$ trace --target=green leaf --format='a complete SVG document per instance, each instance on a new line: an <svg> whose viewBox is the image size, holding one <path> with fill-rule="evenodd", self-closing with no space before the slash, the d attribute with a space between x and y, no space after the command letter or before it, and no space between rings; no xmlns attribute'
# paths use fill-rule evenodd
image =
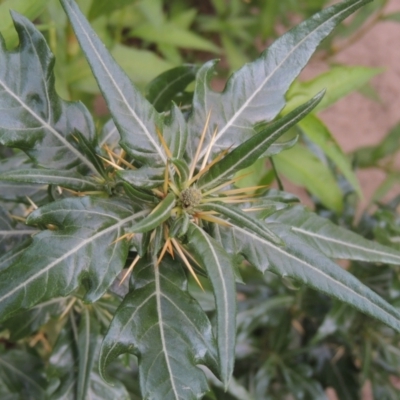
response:
<svg viewBox="0 0 400 400"><path fill-rule="evenodd" d="M41 359L29 353L20 350L12 349L5 352L0 350L0 387L2 390L3 398L12 400L17 399L45 399L45 394L44 390L46 383L43 374L43 364ZM4 396L4 389L8 392L8 396Z"/></svg>
<svg viewBox="0 0 400 400"><path fill-rule="evenodd" d="M281 153L274 157L274 161L278 172L284 175L295 184L303 186L313 194L318 197L323 204L329 208L339 213L342 209L343 205L342 193L330 169L324 164L312 153L304 147L298 145L290 149Z"/></svg>
<svg viewBox="0 0 400 400"><path fill-rule="evenodd" d="M180 265L165 257L158 267L146 260L141 261L135 268L133 274L133 287L118 309L102 344L100 359L101 372L104 376L106 365L121 354L127 352L138 355L139 365L140 383L143 397L157 400L200 399L208 389L204 374L196 365L205 364L215 372L218 366L211 325L206 315L195 300L188 294L186 277Z"/></svg>
<svg viewBox="0 0 400 400"><path fill-rule="evenodd" d="M374 68L359 66L341 66L338 65L330 67L329 71L321 74L311 80L304 82L295 81L288 91L286 96L287 100L287 104L283 112L285 114L294 109L307 100L313 94L325 88L326 94L320 104L315 108L315 112L321 111L335 103L340 99L346 96L352 92L360 89L364 86L375 76L384 71L380 68Z"/></svg>
<svg viewBox="0 0 400 400"><path fill-rule="evenodd" d="M142 232L147 232L154 229L165 221L170 218L171 214L171 210L174 208L176 200L174 193L169 193L153 210L151 213L137 223L132 227L131 231L137 233Z"/></svg>
<svg viewBox="0 0 400 400"><path fill-rule="evenodd" d="M56 298L40 304L27 311L19 313L16 315L8 319L0 326L5 329L9 329L10 335L10 340L15 342L38 331L40 327L52 318L60 316L66 305L66 300L63 298Z"/></svg>
<svg viewBox="0 0 400 400"><path fill-rule="evenodd" d="M219 214L223 215L230 220L236 225L247 228L248 229L266 239L278 245L283 245L282 240L271 231L268 228L265 223L254 218L244 212L238 208L228 206L222 203L216 203L205 204L200 207L201 210L215 211Z"/></svg>
<svg viewBox="0 0 400 400"><path fill-rule="evenodd" d="M208 62L198 72L195 92L193 102L193 110L189 122L189 135L195 137L195 133L203 130L207 115L211 113L205 142L206 146L211 142L214 130L218 128L215 140L215 152L244 141L255 133L253 127L255 123L271 121L278 114L285 104L284 96L290 85L305 65L319 44L333 29L341 21L364 4L370 0L347 0L326 9L302 23L278 39L255 61L244 66L229 79L225 89L222 93L217 93L211 90L209 84L214 72L215 61ZM189 142L188 154L194 156L196 143ZM206 152L206 147L201 152L202 157Z"/></svg>
<svg viewBox="0 0 400 400"><path fill-rule="evenodd" d="M161 118L154 108L143 97L133 85L125 73L114 60L95 33L73 0L60 0L69 19L74 29L79 42L97 80L99 86L106 100L111 113L122 139L121 144L127 152L137 160L148 165L166 164L166 157L157 137L156 129L161 127Z"/></svg>
<svg viewBox="0 0 400 400"><path fill-rule="evenodd" d="M359 196L362 197L362 193L360 185L356 176L353 171L351 163L347 155L343 151L331 133L321 120L314 115L309 115L299 122L299 126L309 139L320 147L324 152L336 165L343 175L356 191Z"/></svg>
<svg viewBox="0 0 400 400"><path fill-rule="evenodd" d="M215 44L188 30L183 29L173 22L164 22L164 23L156 25L149 23L143 24L130 32L130 36L137 37L149 42L153 42L162 44L166 44L178 47L206 51L216 53L220 53L220 49Z"/></svg>
<svg viewBox="0 0 400 400"><path fill-rule="evenodd" d="M72 135L75 130L85 133L90 142L94 137L94 125L90 115L82 103L69 103L60 99L55 92L53 71L54 57L50 52L44 38L30 21L16 13L12 13L16 29L20 38L20 45L16 51L9 52L4 48L4 43L0 38L0 58L2 67L0 69L0 100L1 104L0 115L1 124L0 129L0 143L10 147L20 148L24 151L39 164L48 168L68 169L78 165L84 166L97 173L94 167L87 159L75 146Z"/></svg>
<svg viewBox="0 0 400 400"><path fill-rule="evenodd" d="M24 183L37 183L53 185L57 185L77 191L92 191L101 189L103 187L92 178L84 176L74 171L66 171L55 169L56 170L48 169L38 169L33 168L29 169L23 169L15 170L3 173L0 173L0 181Z"/></svg>
<svg viewBox="0 0 400 400"><path fill-rule="evenodd" d="M293 206L277 212L268 218L266 222L278 222L286 225L305 242L330 258L338 258L400 265L400 252L372 241L363 238L355 233L334 224L327 219L321 217L309 211L302 206Z"/></svg>
<svg viewBox="0 0 400 400"><path fill-rule="evenodd" d="M263 272L269 270L284 278L291 278L346 303L367 314L383 322L399 332L400 328L400 312L384 300L352 275L340 267L314 248L310 246L297 235L293 233L290 228L281 224L271 224L267 226L285 242L286 247L280 247L241 227L223 228L219 229L223 242L224 248L235 254L241 253L249 262Z"/></svg>
<svg viewBox="0 0 400 400"><path fill-rule="evenodd" d="M172 101L176 95L184 91L188 84L195 80L196 74L198 67L192 64L188 64L171 69L159 75L148 84L146 90L146 97L155 108L159 112L167 111L170 107Z"/></svg>
<svg viewBox="0 0 400 400"><path fill-rule="evenodd" d="M24 15L29 19L33 21L40 15L45 8L46 4L48 0L39 0L35 1L27 0L4 0L0 5L0 31L7 45L10 49L14 47L18 44L18 36L15 31L13 21L10 15L10 9Z"/></svg>
<svg viewBox="0 0 400 400"><path fill-rule="evenodd" d="M49 383L47 390L47 398L54 400L83 400L87 399L100 400L131 400L125 387L119 382L115 382L114 386L109 385L100 378L98 370L98 358L102 337L99 333L99 322L94 319L92 315L83 316L79 324L79 329L77 332L77 323L74 319L72 324L67 324L60 333L53 349L49 362L47 376ZM84 394L79 388L79 383L82 378L80 374L86 375L87 379L87 383L81 382L86 386ZM89 363L92 367L89 374ZM74 318L74 314L70 317ZM87 321L89 318L89 326Z"/></svg>
<svg viewBox="0 0 400 400"><path fill-rule="evenodd" d="M4 182L0 181L0 199L9 202L27 203L27 196L34 201L40 202L42 199L47 198L47 186L36 184L21 184ZM28 159L27 155L22 152L17 153L3 160L0 160L0 173L6 172L18 169L23 169L34 168L34 165Z"/></svg>
<svg viewBox="0 0 400 400"><path fill-rule="evenodd" d="M109 0L97 0L92 3L88 13L88 19L93 20L103 15L109 15L113 12L126 6L132 4L132 0L114 0L110 2Z"/></svg>
<svg viewBox="0 0 400 400"><path fill-rule="evenodd" d="M372 146L362 147L356 150L353 154L357 163L357 166L361 168L366 168L374 166L378 163L377 162L387 157L394 156L400 149L400 124L393 127L382 141L376 145Z"/></svg>
<svg viewBox="0 0 400 400"><path fill-rule="evenodd" d="M219 243L207 234L204 230L193 223L190 223L187 234L190 250L201 267L206 270L212 286L216 304L217 318L217 332L218 352L220 363L220 378L226 390L232 375L234 364L236 329L236 293L233 260Z"/></svg>
<svg viewBox="0 0 400 400"><path fill-rule="evenodd" d="M98 337L100 332L100 328L96 320L90 314L88 309L84 307L81 317L78 333L77 347L78 353L78 358L77 389L77 400L84 400L92 397L89 395L90 377L98 348Z"/></svg>
<svg viewBox="0 0 400 400"><path fill-rule="evenodd" d="M158 203L159 199L151 193L145 192L147 191L142 190L130 185L130 184L123 182L122 184L124 188L125 193L128 197L136 202L143 202L149 204L153 204L153 205Z"/></svg>
<svg viewBox="0 0 400 400"><path fill-rule="evenodd" d="M15 226L8 213L8 212L0 206L0 254L9 250L22 239L28 235L31 235L37 232L36 230L30 228L24 229L19 226Z"/></svg>
<svg viewBox="0 0 400 400"><path fill-rule="evenodd" d="M310 112L322 99L324 92L320 92L319 94L284 117L279 119L262 130L238 146L221 160L212 166L208 172L202 176L198 183L198 187L204 189L217 186L230 178L238 171L250 166L267 151L270 146L284 133Z"/></svg>
<svg viewBox="0 0 400 400"><path fill-rule="evenodd" d="M17 258L21 255L30 244L31 242L30 238L26 238L23 242L16 246L13 246L12 249L6 252L1 256L0 257L0 272L6 269L14 263Z"/></svg>
<svg viewBox="0 0 400 400"><path fill-rule="evenodd" d="M122 179L130 184L135 187L143 189L143 190L148 189L156 188L162 185L164 181L164 176L165 168L160 168L148 167L146 166L136 170L121 170L117 171L117 175Z"/></svg>
<svg viewBox="0 0 400 400"><path fill-rule="evenodd" d="M382 17L382 19L389 21L400 22L400 12L395 12L393 13L387 14Z"/></svg>
<svg viewBox="0 0 400 400"><path fill-rule="evenodd" d="M0 273L0 302L2 306L0 320L21 309L27 309L39 303L55 297L66 296L82 285L86 290L85 300L93 302L102 296L117 276L124 266L129 247L127 241L116 241L124 232L123 228L143 216L144 212L134 213L129 203L116 200L105 200L86 197L66 199L49 204L33 212L28 218L27 223L55 227L55 230L46 230L34 236L32 244L18 257L12 265ZM13 285L8 285L11 278Z"/></svg>

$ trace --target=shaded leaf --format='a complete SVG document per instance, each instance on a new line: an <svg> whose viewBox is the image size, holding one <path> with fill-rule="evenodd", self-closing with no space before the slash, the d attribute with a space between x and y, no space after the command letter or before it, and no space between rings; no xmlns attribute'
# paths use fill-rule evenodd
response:
<svg viewBox="0 0 400 400"><path fill-rule="evenodd" d="M33 400L46 398L44 390L46 383L43 372L43 363L41 359L27 352L14 349L4 352L0 350L0 390L4 393L1 393L5 399L20 399ZM9 397L5 396L4 390L6 390Z"/></svg>
<svg viewBox="0 0 400 400"><path fill-rule="evenodd" d="M55 168L64 169L82 165L96 173L95 167L78 151L73 142L72 133L77 130L86 134L89 141L94 138L94 128L92 119L86 108L80 103L69 103L60 99L55 92L53 71L54 57L51 53L44 38L30 21L16 13L12 13L16 29L20 39L20 45L16 51L9 52L4 48L4 43L0 38L0 118L1 122L0 131L0 143L10 147L20 148L38 163L48 168Z"/></svg>
<svg viewBox="0 0 400 400"><path fill-rule="evenodd" d="M109 385L100 378L98 370L98 357L102 336L98 331L99 327L99 323L91 315L80 320L78 333L75 331L69 323L61 332L54 347L49 361L49 365L47 373L49 384L47 391L48 398L55 400L85 400L89 398L95 400L129 400L130 398L125 387L119 382L115 382L114 386ZM82 378L81 373L86 374L87 378L85 393L79 390L79 383ZM89 372L89 364L93 365ZM86 324L89 318L89 325ZM83 364L87 361L86 365Z"/></svg>
<svg viewBox="0 0 400 400"><path fill-rule="evenodd" d="M287 227L283 225L270 223L269 228L285 242L285 247L280 247L252 233L246 229L236 226L229 228L220 228L220 233L223 237L223 245L229 252L240 253L253 265L262 271L270 270L284 278L288 277L349 304L361 311L385 323L400 332L400 312L363 284L356 278L302 240Z"/></svg>
<svg viewBox="0 0 400 400"><path fill-rule="evenodd" d="M141 389L143 398L166 400L173 399L200 399L208 389L205 377L196 364L206 364L215 372L218 363L212 335L211 325L206 315L195 300L188 295L186 278L180 265L164 258L158 267L145 259L137 265L133 273L133 287L118 309L103 342L100 358L102 375L106 366L122 353L129 352L138 356Z"/></svg>
<svg viewBox="0 0 400 400"><path fill-rule="evenodd" d="M24 228L20 226L17 227L15 223L11 219L8 213L0 206L0 254L9 250L14 246L29 235L31 235L37 231L31 228Z"/></svg>
<svg viewBox="0 0 400 400"><path fill-rule="evenodd" d="M60 316L65 307L66 300L62 298L56 298L38 305L27 311L18 314L10 318L2 323L2 328L9 329L10 335L10 340L16 341L33 334L51 318Z"/></svg>
<svg viewBox="0 0 400 400"><path fill-rule="evenodd" d="M135 214L129 204L113 200L107 200L85 197L66 199L49 204L33 212L26 221L30 224L46 225L51 224L55 230L46 230L34 236L32 243L10 267L0 273L0 301L2 308L0 319L4 320L9 315L21 309L27 309L38 303L55 297L66 296L82 285L87 292L85 297L87 301L94 301L103 295L124 266L128 251L128 242L115 240L124 233L124 226L128 225L143 216L143 211ZM13 285L8 285L11 278Z"/></svg>
<svg viewBox="0 0 400 400"><path fill-rule="evenodd" d="M195 80L196 74L198 67L192 64L186 64L172 69L171 69L159 75L148 84L146 90L146 97L158 112L167 111L170 107L172 101L178 93L183 92L188 84Z"/></svg>

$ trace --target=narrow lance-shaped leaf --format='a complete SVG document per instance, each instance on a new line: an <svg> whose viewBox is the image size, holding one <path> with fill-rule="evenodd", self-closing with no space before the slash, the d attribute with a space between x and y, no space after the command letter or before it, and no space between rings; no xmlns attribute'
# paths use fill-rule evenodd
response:
<svg viewBox="0 0 400 400"><path fill-rule="evenodd" d="M170 217L172 208L175 206L175 195L172 193L170 193L159 203L157 207L154 208L152 212L132 227L131 231L136 233L143 232L147 232L154 229L165 221Z"/></svg>
<svg viewBox="0 0 400 400"><path fill-rule="evenodd" d="M363 284L359 280L302 240L292 232L286 225L269 223L269 228L285 242L286 246L280 247L238 225L229 229L219 228L219 232L222 238L224 247L230 252L240 253L253 265L263 272L269 270L285 278L289 277L340 300L381 321L400 332L400 312Z"/></svg>
<svg viewBox="0 0 400 400"><path fill-rule="evenodd" d="M82 285L87 289L86 301L95 301L107 290L124 266L129 247L126 241L116 241L124 232L124 228L143 216L144 212L135 213L130 205L116 200L105 200L86 197L66 199L49 204L33 212L28 218L28 224L50 225L56 230L46 230L34 236L32 243L11 266L0 273L0 297L1 311L0 320L21 309L27 309L38 303L56 297L68 295Z"/></svg>
<svg viewBox="0 0 400 400"><path fill-rule="evenodd" d="M188 84L195 80L196 74L198 67L192 64L187 64L166 71L158 76L149 83L146 88L146 97L155 108L159 112L167 111L170 107L172 101L177 94L184 91Z"/></svg>
<svg viewBox="0 0 400 400"><path fill-rule="evenodd" d="M20 39L20 46L14 51L7 51L1 36L0 43L0 143L7 146L21 148L40 165L50 168L57 168L62 169L82 165L96 173L96 169L75 146L72 134L76 130L84 133L90 142L94 137L94 127L92 118L83 104L66 102L60 99L55 92L53 71L54 59L42 35L29 20L15 13L11 13Z"/></svg>
<svg viewBox="0 0 400 400"><path fill-rule="evenodd" d="M0 173L0 181L24 183L36 183L56 185L78 191L88 191L101 190L102 188L98 181L73 171L69 171L48 169L39 169L32 168L28 169L23 169Z"/></svg>
<svg viewBox="0 0 400 400"><path fill-rule="evenodd" d="M218 361L213 339L211 325L206 315L197 302L188 294L186 277L180 264L165 257L158 266L148 260L140 261L133 273L133 287L118 309L103 342L100 357L100 369L103 375L108 364L121 354L129 352L138 356L139 364L140 381L143 398L150 398L156 400L189 400L200 399L208 389L204 373L195 365L200 364L206 365L215 373L218 367Z"/></svg>
<svg viewBox="0 0 400 400"><path fill-rule="evenodd" d="M80 321L78 331L73 328L71 323L67 323L61 331L55 344L48 364L47 377L49 383L47 389L47 397L42 397L54 400L84 400L88 399L97 400L129 400L130 397L126 389L121 382L115 382L112 386L103 381L99 375L98 356L102 339L102 335L99 331L99 323L90 313L85 317L85 310ZM70 319L75 318L74 313ZM89 364L91 364L91 369L89 372ZM88 318L90 322L88 326L87 322ZM86 378L86 382L83 382L83 378ZM84 385L84 391L80 390Z"/></svg>
<svg viewBox="0 0 400 400"><path fill-rule="evenodd" d="M204 230L193 223L190 223L187 234L190 250L193 254L197 262L206 270L212 285L216 304L217 316L217 333L218 351L220 363L220 378L226 389L232 374L234 365L236 329L236 292L233 260L219 243L207 234Z"/></svg>
<svg viewBox="0 0 400 400"><path fill-rule="evenodd" d="M274 142L284 133L309 113L321 100L325 92L323 90L306 103L300 106L287 115L279 119L243 143L238 146L221 160L217 163L213 165L207 173L203 175L199 181L197 186L203 189L214 187L226 181L239 170L246 168L253 164L259 157L263 155Z"/></svg>
<svg viewBox="0 0 400 400"><path fill-rule="evenodd" d="M201 210L210 211L215 211L218 213L223 215L232 221L236 225L248 228L255 233L274 243L279 245L283 245L282 240L270 230L264 222L261 222L242 211L239 208L231 207L222 203L209 203L201 206Z"/></svg>
<svg viewBox="0 0 400 400"><path fill-rule="evenodd" d="M84 400L88 398L90 378L96 356L98 339L100 328L96 320L90 314L88 309L84 307L81 317L79 327L77 345L79 365L78 363L77 384L77 400Z"/></svg>
<svg viewBox="0 0 400 400"><path fill-rule="evenodd" d="M376 262L400 265L400 252L364 238L355 233L334 224L330 221L307 210L302 206L295 206L277 212L267 219L267 223L276 222L281 223L286 225L303 240L327 256L333 258L351 259L369 262Z"/></svg>
<svg viewBox="0 0 400 400"><path fill-rule="evenodd" d="M154 108L140 93L133 85L128 77L115 61L93 30L73 0L60 0L71 23L84 53L91 67L92 71L105 98L111 113L122 139L121 144L129 154L142 163L149 165L158 165L166 163L166 156L157 136L156 129L161 127L162 119Z"/></svg>
<svg viewBox="0 0 400 400"><path fill-rule="evenodd" d="M253 124L263 121L272 121L283 107L285 103L284 96L290 85L306 64L321 41L328 36L335 26L348 16L370 0L347 0L330 7L298 25L278 39L254 62L247 64L238 71L228 80L225 90L221 93L213 92L208 83L213 76L215 61L206 63L198 72L197 81L193 103L193 110L189 123L189 135L193 136L203 129L206 116L211 113L210 123L207 132L205 144L210 143L214 130L218 128L214 148L215 152L244 141L254 134ZM188 149L189 157L193 156L197 143L188 143ZM205 155L206 147L201 154Z"/></svg>

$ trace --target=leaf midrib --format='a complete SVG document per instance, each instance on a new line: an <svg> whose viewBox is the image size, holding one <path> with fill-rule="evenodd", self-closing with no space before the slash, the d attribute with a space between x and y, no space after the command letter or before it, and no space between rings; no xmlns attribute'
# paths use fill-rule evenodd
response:
<svg viewBox="0 0 400 400"><path fill-rule="evenodd" d="M56 130L47 122L38 115L29 107L0 79L0 84L8 94L12 97L27 111L46 129L50 132L81 161L90 168L92 172L93 172L97 175L97 171L93 165L76 149Z"/></svg>
<svg viewBox="0 0 400 400"><path fill-rule="evenodd" d="M140 212L135 214L120 221L120 222L105 229L92 236L89 238L82 241L78 245L67 252L62 256L52 262L35 274L19 285L15 286L12 290L8 292L2 297L0 297L0 302L5 300L19 290L38 278L45 273L46 273L59 263L63 261L71 255L78 251L83 247L105 234L110 232L122 226L126 223L135 219L146 213L144 210Z"/></svg>
<svg viewBox="0 0 400 400"><path fill-rule="evenodd" d="M170 379L173 392L176 399L179 400L179 394L178 394L175 382L175 376L173 375L172 368L170 364L169 355L166 344L164 329L163 314L162 315L161 299L162 293L160 285L160 275L159 270L155 263L154 264L155 288L156 304L157 308L157 312L159 316L159 320L158 324L160 333L162 348L167 366L168 372L171 379Z"/></svg>
<svg viewBox="0 0 400 400"><path fill-rule="evenodd" d="M166 157L146 127L136 113L130 106L127 100L114 79L112 75L104 63L92 41L80 21L79 17L71 5L70 6L70 12L75 16L75 21L80 27L82 32L85 36L93 51L96 55L104 70L107 74L112 83L117 91L121 97L125 105L132 115L136 120L141 128L156 150L164 163L165 165L167 162ZM156 113L156 110L153 111ZM145 99L142 100L145 101Z"/></svg>
<svg viewBox="0 0 400 400"><path fill-rule="evenodd" d="M328 237L312 232L296 227L291 227L291 230L301 233L307 236L315 237L319 239L324 240L328 242L331 242L346 246L351 248L376 254L379 255L385 256L389 256L399 260L399 264L400 262L400 256L394 255L390 253L386 253L381 251L367 248L357 245L354 244L350 242L344 242L340 240L332 238L333 237Z"/></svg>
<svg viewBox="0 0 400 400"><path fill-rule="evenodd" d="M252 102L255 97L264 87L273 76L279 69L296 50L312 35L322 27L345 12L350 8L353 7L362 0L358 0L357 2L352 4L348 7L342 10L338 13L326 20L315 29L304 37L301 41L299 41L280 63L276 66L270 74L266 77L262 83L254 92L243 104L235 114L231 118L228 122L216 136L214 140L214 144L218 141L233 124L247 106ZM200 152L200 157L204 156L207 149L205 148Z"/></svg>
<svg viewBox="0 0 400 400"><path fill-rule="evenodd" d="M356 297L360 298L364 301L366 301L374 307L372 308L379 308L380 311L383 312L392 319L395 319L395 317L385 310L379 306L374 303L369 299L356 292L351 288L336 280L327 274L323 271L317 268L305 261L289 253L282 251L282 249L276 246L262 238L242 228L236 226L232 229L238 230L251 237L255 240L259 241L265 244L265 245L273 248L280 253L299 262L314 271L318 274L323 275L326 281L330 281L344 288L348 291L352 292ZM400 323L399 325L398 331L400 331Z"/></svg>

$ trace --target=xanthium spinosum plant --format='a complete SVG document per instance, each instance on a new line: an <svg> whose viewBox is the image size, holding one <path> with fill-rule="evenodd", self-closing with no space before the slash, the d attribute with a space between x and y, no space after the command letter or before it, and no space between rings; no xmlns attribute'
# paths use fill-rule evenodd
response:
<svg viewBox="0 0 400 400"><path fill-rule="evenodd" d="M23 15L12 14L20 42L18 49L8 51L1 40L0 77L0 145L17 149L0 163L0 181L9 184L9 191L2 193L0 233L0 322L15 340L33 334L53 316L57 317L58 340L50 346L46 383L38 376L32 391L34 398L130 398L122 380L123 353L137 356L141 397L148 399L200 399L209 390L205 370L211 371L227 389L233 372L235 348L236 281L240 281L240 268L255 268L292 279L342 301L400 331L400 312L331 260L344 258L400 265L400 253L356 235L305 209L286 192L258 187L240 188L235 184L245 176L241 171L261 157L270 157L295 144L276 140L305 116L322 100L323 92L282 117L276 118L285 105L285 93L321 41L345 18L369 0L347 0L327 8L282 36L256 59L233 74L220 94L209 88L216 62L208 62L197 70L191 110L184 112L170 100L175 93L173 84L190 66L169 71L158 79L156 90L163 96L167 110L159 112L136 89L105 48L73 0L60 0L109 108L112 120L97 134L92 118L82 103L64 101L55 93L53 69L54 59L41 33ZM210 318L188 287L188 280L213 293L216 317ZM17 333L12 327L24 325ZM102 379L114 381L110 386Z"/></svg>

